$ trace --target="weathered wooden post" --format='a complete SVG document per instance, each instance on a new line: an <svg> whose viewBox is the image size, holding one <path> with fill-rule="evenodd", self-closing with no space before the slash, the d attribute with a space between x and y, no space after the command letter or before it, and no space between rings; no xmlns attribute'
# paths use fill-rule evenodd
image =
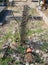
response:
<svg viewBox="0 0 48 65"><path fill-rule="evenodd" d="M23 44L27 38L26 31L26 25L28 22L28 15L29 7L26 5L24 5L23 16L22 21L20 27L20 34L21 40L21 44Z"/></svg>

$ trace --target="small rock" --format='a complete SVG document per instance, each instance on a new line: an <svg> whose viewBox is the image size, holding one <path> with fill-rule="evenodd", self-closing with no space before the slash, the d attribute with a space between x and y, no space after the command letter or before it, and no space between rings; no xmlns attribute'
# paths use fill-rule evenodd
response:
<svg viewBox="0 0 48 65"><path fill-rule="evenodd" d="M27 63L26 61L26 65L29 65L28 61Z"/></svg>
<svg viewBox="0 0 48 65"><path fill-rule="evenodd" d="M33 65L35 64L31 64L29 65Z"/></svg>

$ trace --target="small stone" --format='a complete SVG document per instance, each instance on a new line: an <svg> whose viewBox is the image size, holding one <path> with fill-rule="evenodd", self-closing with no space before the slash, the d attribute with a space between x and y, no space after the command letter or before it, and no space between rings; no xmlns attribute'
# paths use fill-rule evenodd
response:
<svg viewBox="0 0 48 65"><path fill-rule="evenodd" d="M38 10L41 10L41 6L40 7L39 5Z"/></svg>
<svg viewBox="0 0 48 65"><path fill-rule="evenodd" d="M31 64L29 65L33 65L35 64Z"/></svg>
<svg viewBox="0 0 48 65"><path fill-rule="evenodd" d="M28 61L27 63L26 61L26 65L29 65Z"/></svg>
<svg viewBox="0 0 48 65"><path fill-rule="evenodd" d="M36 53L39 53L39 50L36 50Z"/></svg>
<svg viewBox="0 0 48 65"><path fill-rule="evenodd" d="M15 34L15 30L11 33L14 34Z"/></svg>

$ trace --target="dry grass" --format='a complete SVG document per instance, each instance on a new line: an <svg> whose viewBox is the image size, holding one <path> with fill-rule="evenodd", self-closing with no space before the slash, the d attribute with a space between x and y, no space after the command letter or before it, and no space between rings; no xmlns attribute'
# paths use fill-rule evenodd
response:
<svg viewBox="0 0 48 65"><path fill-rule="evenodd" d="M39 14L35 8L31 8L29 11L29 15L34 15L32 16L36 15L40 15Z"/></svg>
<svg viewBox="0 0 48 65"><path fill-rule="evenodd" d="M48 18L48 9L43 11Z"/></svg>

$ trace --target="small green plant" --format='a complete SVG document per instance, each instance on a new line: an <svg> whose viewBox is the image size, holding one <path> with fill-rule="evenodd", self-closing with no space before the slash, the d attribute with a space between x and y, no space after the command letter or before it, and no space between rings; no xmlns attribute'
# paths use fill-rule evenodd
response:
<svg viewBox="0 0 48 65"><path fill-rule="evenodd" d="M20 62L16 62L16 65L20 65Z"/></svg>
<svg viewBox="0 0 48 65"><path fill-rule="evenodd" d="M7 57L7 58L3 60L1 58L0 61L0 65L8 65L8 61L9 62L13 59L11 57Z"/></svg>
<svg viewBox="0 0 48 65"><path fill-rule="evenodd" d="M34 52L31 54L33 54L35 62L40 63L42 62L40 61L42 61L40 56L38 56L40 55Z"/></svg>
<svg viewBox="0 0 48 65"><path fill-rule="evenodd" d="M18 50L21 54L24 54L25 48L21 46L20 47L19 45Z"/></svg>
<svg viewBox="0 0 48 65"><path fill-rule="evenodd" d="M44 51L48 50L48 42L44 42L41 49Z"/></svg>

